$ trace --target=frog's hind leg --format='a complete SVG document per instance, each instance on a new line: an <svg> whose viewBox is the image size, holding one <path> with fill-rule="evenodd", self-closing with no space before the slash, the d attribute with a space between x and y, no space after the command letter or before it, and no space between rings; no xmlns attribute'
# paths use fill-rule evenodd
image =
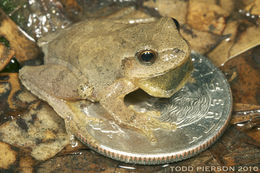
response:
<svg viewBox="0 0 260 173"><path fill-rule="evenodd" d="M34 94L41 98L41 99L46 100L46 97L50 96L67 100L75 100L82 99L80 95L78 93L78 88L80 84L80 80L69 70L65 67L61 66L62 65L46 64L48 65L34 66L26 66L22 68L19 72L19 77L21 80L22 84Z"/></svg>

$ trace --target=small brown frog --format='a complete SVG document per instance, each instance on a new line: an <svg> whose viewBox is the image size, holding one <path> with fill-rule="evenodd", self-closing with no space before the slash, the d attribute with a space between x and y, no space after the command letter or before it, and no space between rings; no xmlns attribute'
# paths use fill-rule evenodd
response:
<svg viewBox="0 0 260 173"><path fill-rule="evenodd" d="M162 127L168 129L176 129L175 124L160 121L157 117L161 114L155 111L137 112L131 106L127 107L124 102L124 97L128 94L140 88L152 96L159 97L169 98L187 82L193 68L190 58L190 49L188 44L179 33L177 22L171 18L165 17L151 21L135 23L109 19L84 21L76 24L46 38L49 42L42 47L45 54L44 65L38 66L25 66L20 71L20 78L22 82L29 90L40 98L44 100L48 97L52 97L67 100L76 100L87 99L93 102L99 102L102 106L113 118L118 124L139 130L152 139L152 130Z"/></svg>

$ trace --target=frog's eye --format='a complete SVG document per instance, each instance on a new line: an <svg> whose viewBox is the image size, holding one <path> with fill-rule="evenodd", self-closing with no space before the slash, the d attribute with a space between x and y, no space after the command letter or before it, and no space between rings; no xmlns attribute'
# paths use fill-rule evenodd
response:
<svg viewBox="0 0 260 173"><path fill-rule="evenodd" d="M171 19L174 21L174 22L178 31L180 30L180 25L178 21L174 18Z"/></svg>
<svg viewBox="0 0 260 173"><path fill-rule="evenodd" d="M137 55L137 57L140 63L147 65L150 65L154 63L157 57L157 53L151 50L146 50L139 52Z"/></svg>

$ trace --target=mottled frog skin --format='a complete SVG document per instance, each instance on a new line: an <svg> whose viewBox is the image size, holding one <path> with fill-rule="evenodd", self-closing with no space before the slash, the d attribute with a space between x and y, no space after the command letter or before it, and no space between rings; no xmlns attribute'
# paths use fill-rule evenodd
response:
<svg viewBox="0 0 260 173"><path fill-rule="evenodd" d="M174 124L159 121L160 113L155 111L137 112L133 109L131 105L127 107L124 102L124 97L128 94L138 89L142 89L151 96L169 98L183 86L188 80L192 70L192 64L190 58L190 49L188 44L179 33L175 20L165 17L147 22L131 23L119 20L106 19L92 20L84 21L73 25L44 39L41 44L45 54L44 65L38 66L25 66L20 71L20 78L23 84L33 93L44 99L46 95L60 99L73 101L85 99L95 102L99 102L102 106L113 118L120 125L138 130L148 137L153 138L152 131L161 127L172 130L176 128Z"/></svg>

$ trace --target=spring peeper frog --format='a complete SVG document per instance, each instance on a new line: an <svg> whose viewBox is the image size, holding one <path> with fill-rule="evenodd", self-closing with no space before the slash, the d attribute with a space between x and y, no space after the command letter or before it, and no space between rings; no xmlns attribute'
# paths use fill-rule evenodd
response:
<svg viewBox="0 0 260 173"><path fill-rule="evenodd" d="M42 48L45 54L44 65L38 66L26 66L21 69L19 77L24 85L33 93L41 98L47 97L46 95L65 100L80 100L85 99L95 102L99 102L103 108L107 111L118 124L139 130L149 137L151 137L151 131L161 127L169 129L174 129L176 125L165 122L161 122L158 118L160 113L155 111L139 112L135 111L131 106L126 106L124 102L124 97L128 94L138 89L142 89L151 96L169 98L184 85L189 78L193 67L190 58L190 49L188 44L179 33L177 22L171 18L163 17L149 22L129 23L118 20L90 20L81 22L73 25L48 38L49 44L43 44Z"/></svg>

